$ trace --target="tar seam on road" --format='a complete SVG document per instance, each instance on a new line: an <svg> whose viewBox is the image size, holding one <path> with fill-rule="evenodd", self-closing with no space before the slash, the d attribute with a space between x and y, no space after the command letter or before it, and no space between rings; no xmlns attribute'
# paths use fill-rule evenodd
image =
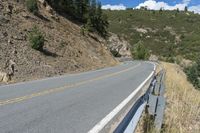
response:
<svg viewBox="0 0 200 133"><path fill-rule="evenodd" d="M42 96L49 94L60 92L65 90L69 88L76 87L92 82L97 81L102 79L107 78L118 75L120 74L136 68L142 64L140 63L135 66L124 70L118 72L105 75L92 79L87 80L72 84L70 84L57 88L47 90L31 94L20 97L15 98L11 99L4 100L0 100L0 106L3 106L4 105L16 103L27 100L37 97Z"/></svg>

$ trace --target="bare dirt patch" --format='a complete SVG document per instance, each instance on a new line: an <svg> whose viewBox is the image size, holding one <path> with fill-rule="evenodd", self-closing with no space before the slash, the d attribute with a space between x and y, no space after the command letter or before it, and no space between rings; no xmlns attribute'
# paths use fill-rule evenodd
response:
<svg viewBox="0 0 200 133"><path fill-rule="evenodd" d="M76 24L61 16L60 16L53 11L54 13L50 12L43 5L38 3L39 5L39 15L36 16L31 13L27 11L23 0L18 0L21 2L17 2L12 0L1 0L0 5L0 70L5 73L12 75L12 79L11 82L17 82L30 80L68 73L84 71L95 69L97 69L108 66L112 66L117 64L117 62L106 48L105 40L97 35L93 34L97 39L92 38L91 35L87 35L83 36L80 32L81 30L80 25ZM37 26L43 34L45 38L44 52L40 52L32 49L30 44L28 40L28 35L33 26ZM14 62L11 65L10 62Z"/></svg>

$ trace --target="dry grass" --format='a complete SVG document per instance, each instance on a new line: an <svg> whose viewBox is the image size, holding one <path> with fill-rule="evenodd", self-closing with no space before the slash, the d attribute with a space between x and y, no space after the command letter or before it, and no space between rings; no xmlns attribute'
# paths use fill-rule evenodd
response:
<svg viewBox="0 0 200 133"><path fill-rule="evenodd" d="M162 63L162 65L166 70L166 96L167 102L165 114L165 124L164 131L162 132L169 133L200 133L200 91L195 90L193 86L188 82L186 76L182 70L178 65L167 63Z"/></svg>
<svg viewBox="0 0 200 133"><path fill-rule="evenodd" d="M194 89L194 87L187 80L187 78L185 74L182 70L180 66L174 64L166 63L162 62L160 66L157 67L157 72L161 70L161 68L165 68L166 72L165 83L166 87L166 91L165 95L167 103L166 102L166 107L164 121L164 127L162 131L164 133L200 133L200 91ZM149 119L147 114L143 114L143 115L136 130L136 133L155 133L155 130L151 128L150 124L152 124Z"/></svg>

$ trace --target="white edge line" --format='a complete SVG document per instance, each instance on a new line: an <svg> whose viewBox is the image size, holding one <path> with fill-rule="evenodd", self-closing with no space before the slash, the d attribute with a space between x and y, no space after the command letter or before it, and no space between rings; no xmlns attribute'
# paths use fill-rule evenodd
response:
<svg viewBox="0 0 200 133"><path fill-rule="evenodd" d="M133 133L135 130L139 121L142 114L144 110L147 103L146 101L145 103L144 103L140 106L131 120L124 132L125 133Z"/></svg>
<svg viewBox="0 0 200 133"><path fill-rule="evenodd" d="M155 71L156 67L157 66L153 63L151 62L147 62L150 63L154 65L154 69L145 81L140 84L137 89L136 89L123 101L113 110L105 117L90 130L89 129L88 133L99 133L113 118L126 106L137 93L145 84L153 75Z"/></svg>

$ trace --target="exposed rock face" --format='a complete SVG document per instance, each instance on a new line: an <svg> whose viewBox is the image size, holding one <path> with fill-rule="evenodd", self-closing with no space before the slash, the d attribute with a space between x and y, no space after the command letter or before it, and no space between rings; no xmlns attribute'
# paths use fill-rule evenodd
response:
<svg viewBox="0 0 200 133"><path fill-rule="evenodd" d="M126 41L124 39L120 39L117 35L112 33L109 39L108 40L108 46L110 50L114 55L114 56L121 57L131 57L130 44Z"/></svg>
<svg viewBox="0 0 200 133"><path fill-rule="evenodd" d="M8 82L9 80L10 79L8 74L4 72L1 72L0 70L0 82Z"/></svg>
<svg viewBox="0 0 200 133"><path fill-rule="evenodd" d="M46 4L45 0L38 0L41 4L45 5Z"/></svg>
<svg viewBox="0 0 200 133"><path fill-rule="evenodd" d="M150 61L158 61L158 57L155 55L151 55L149 58Z"/></svg>
<svg viewBox="0 0 200 133"><path fill-rule="evenodd" d="M46 11L52 15L56 14L55 13L52 7L49 5L48 4L45 0L38 0L41 4L43 7L43 9L44 7Z"/></svg>
<svg viewBox="0 0 200 133"><path fill-rule="evenodd" d="M148 31L146 29L140 28L136 28L136 31L142 33L146 34Z"/></svg>

